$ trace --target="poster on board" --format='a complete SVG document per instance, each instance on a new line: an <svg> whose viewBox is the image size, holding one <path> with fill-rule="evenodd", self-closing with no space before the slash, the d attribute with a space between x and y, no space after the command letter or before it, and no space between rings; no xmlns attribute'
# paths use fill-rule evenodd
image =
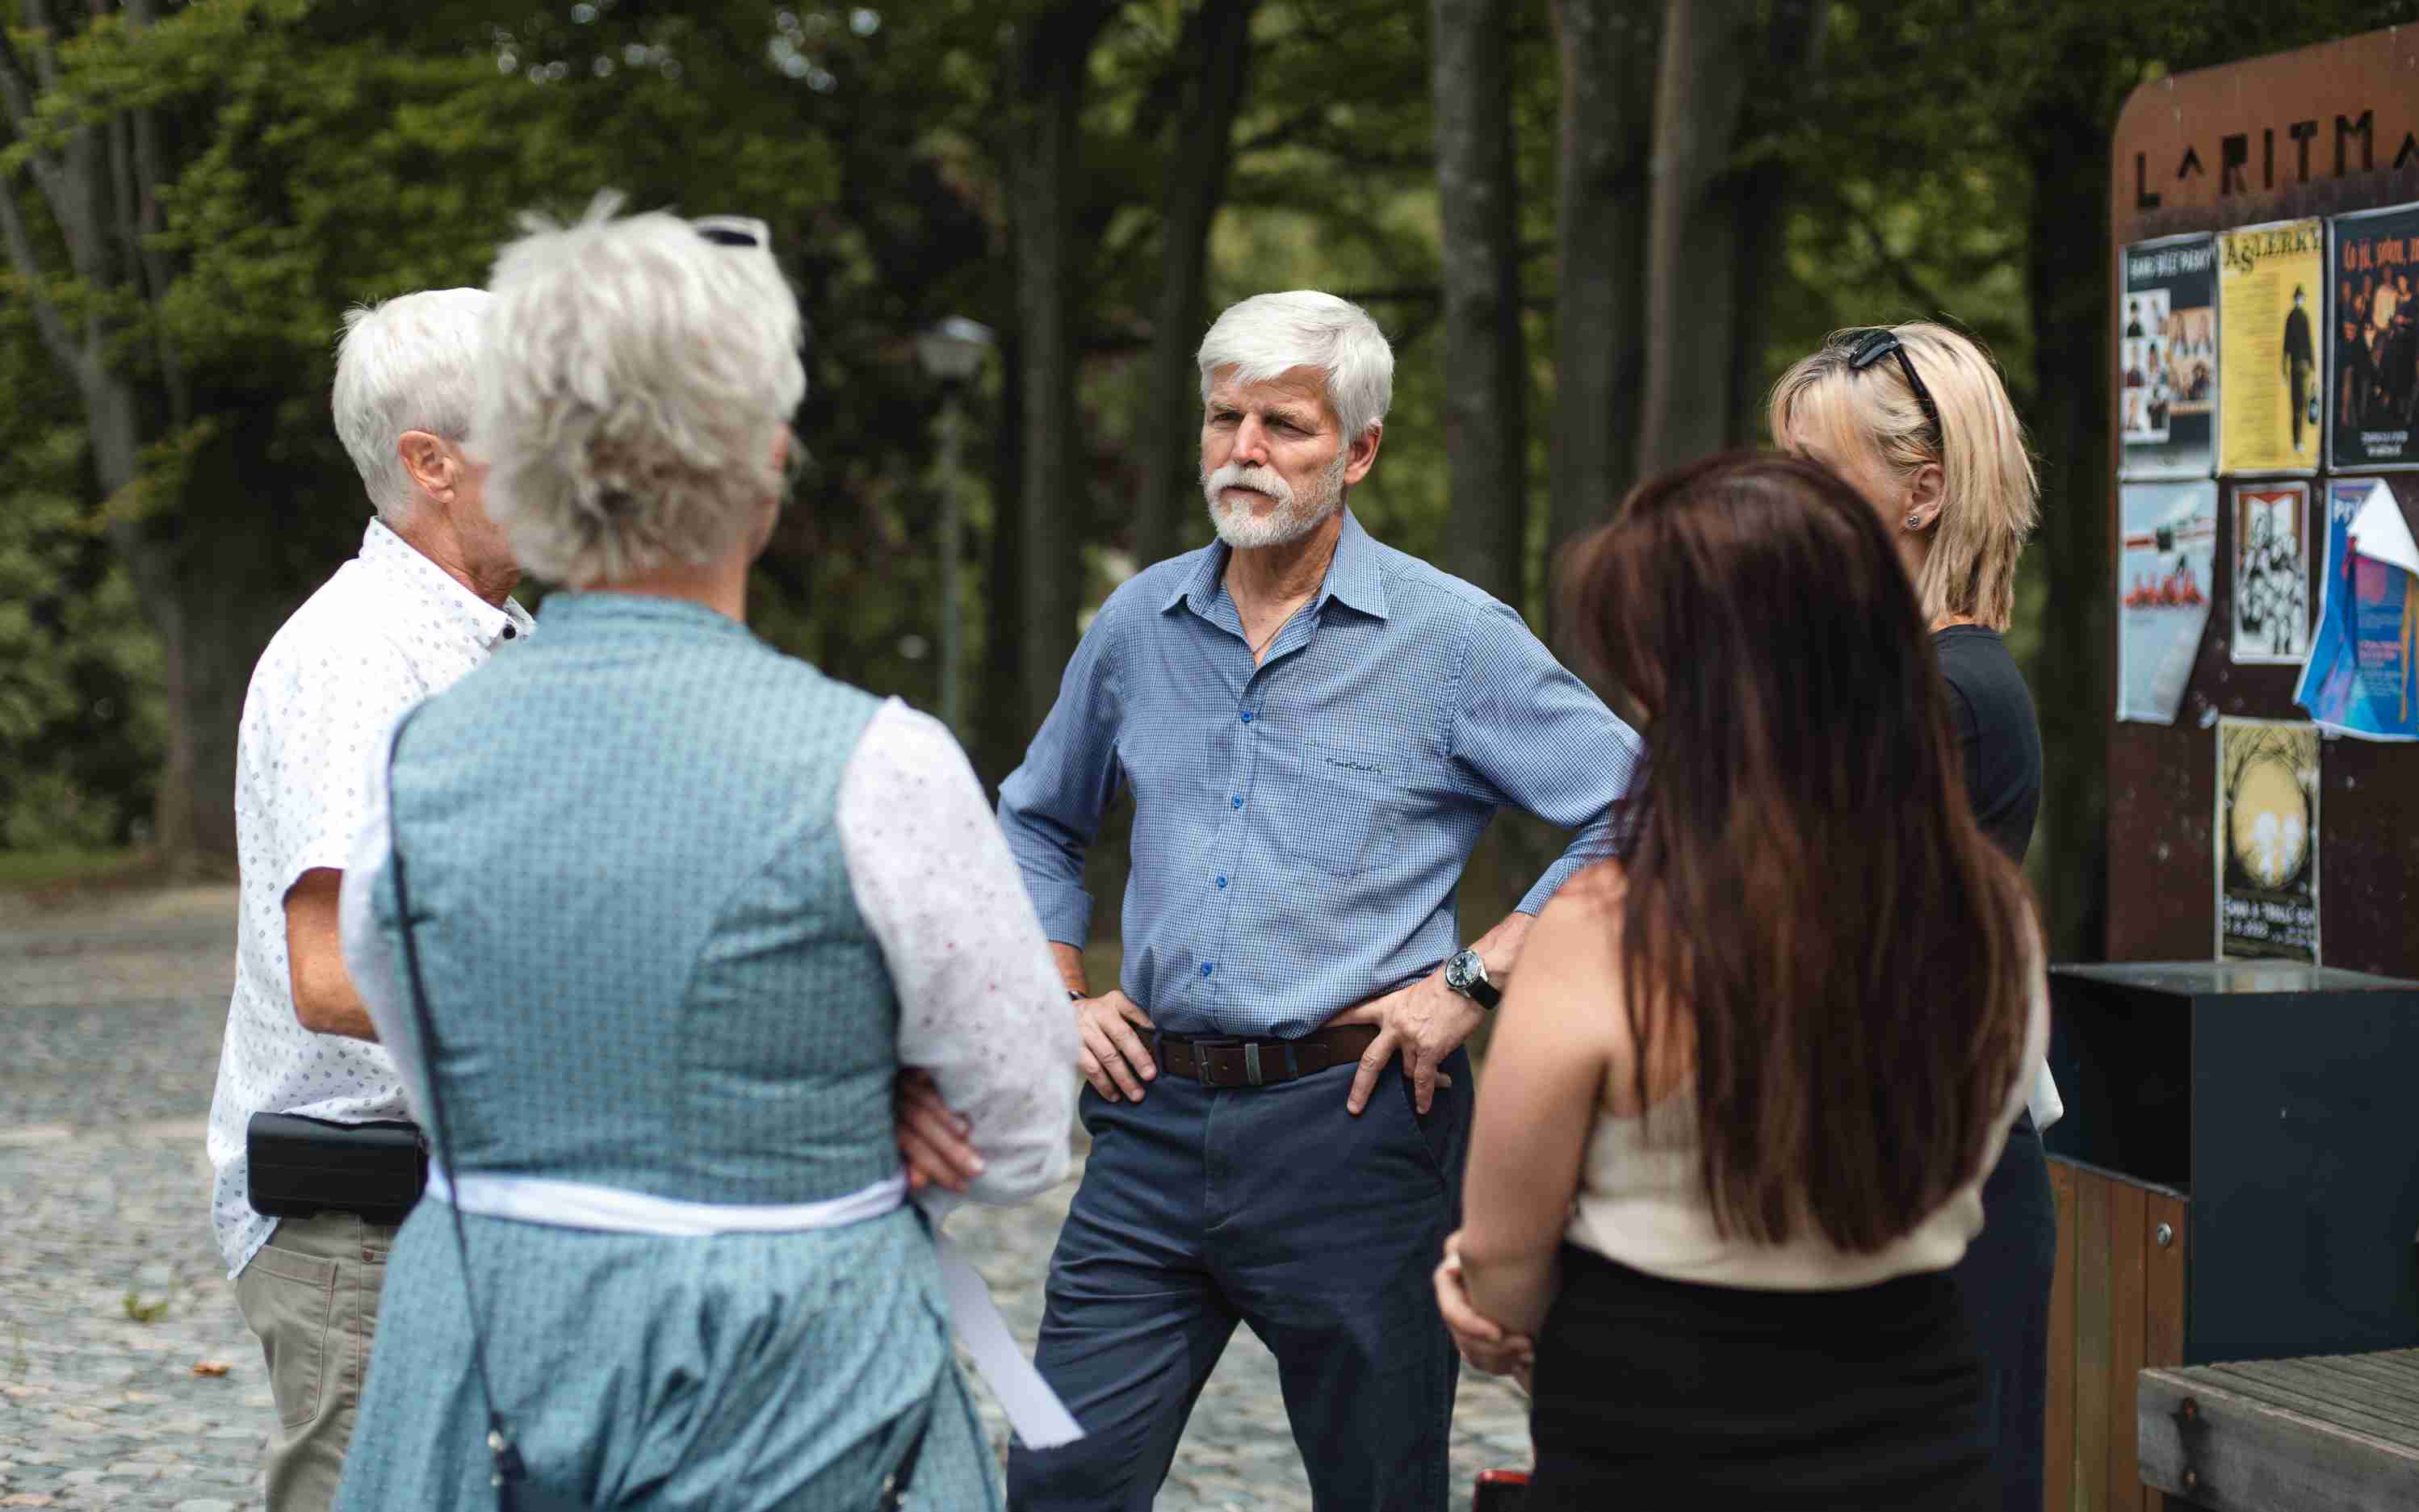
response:
<svg viewBox="0 0 2419 1512"><path fill-rule="evenodd" d="M2233 565L2230 650L2232 661L2241 664L2301 664L2308 645L2309 553L2307 540L2308 484L2301 481L2236 484L2233 489Z"/></svg>
<svg viewBox="0 0 2419 1512"><path fill-rule="evenodd" d="M2225 338L2220 348L2219 471L2244 474L2315 471L2322 454L2324 409L2319 322L2324 318L2325 240L2323 222L2314 219L2248 226L2219 233L2218 312Z"/></svg>
<svg viewBox="0 0 2419 1512"><path fill-rule="evenodd" d="M2327 531L2321 576L2319 621L2293 700L2324 729L2359 738L2385 741L2419 741L2419 555L2406 514L2385 478L2330 479L2325 492Z"/></svg>
<svg viewBox="0 0 2419 1512"><path fill-rule="evenodd" d="M2180 710L2210 612L2216 533L2217 485L2205 480L2171 483L2126 483L2119 487L2122 532L2119 565L2119 668L2117 718L2171 725Z"/></svg>
<svg viewBox="0 0 2419 1512"><path fill-rule="evenodd" d="M2319 734L2313 724L2227 717L2218 720L2215 835L2217 899L2216 955L2221 959L2280 959L2319 964Z"/></svg>
<svg viewBox="0 0 2419 1512"><path fill-rule="evenodd" d="M2215 239L2206 233L2134 243L2122 250L2123 298L2119 312L2117 398L2123 477L2209 477L2213 468L2218 380Z"/></svg>
<svg viewBox="0 0 2419 1512"><path fill-rule="evenodd" d="M2419 467L2419 203L2336 217L2331 224L2329 337L2333 353L2329 454L2332 466L2340 470Z"/></svg>

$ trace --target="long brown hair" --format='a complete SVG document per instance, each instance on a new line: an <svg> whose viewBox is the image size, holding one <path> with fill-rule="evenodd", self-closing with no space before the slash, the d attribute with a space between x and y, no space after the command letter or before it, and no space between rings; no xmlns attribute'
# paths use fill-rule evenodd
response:
<svg viewBox="0 0 2419 1512"><path fill-rule="evenodd" d="M1700 461L1645 483L1572 557L1565 581L1581 647L1644 707L1649 761L1641 815L1619 843L1626 872L1619 954L1642 1106L1654 1036L1677 1032L1691 1053L1703 1185L1721 1233L1776 1244L1813 1227L1838 1249L1869 1254L1904 1235L1978 1172L1991 1131L2009 1104L2027 1025L2031 919L2022 879L1984 838L1966 807L1945 695L1915 594L1879 517L1850 486L1813 463L1775 454L1737 453Z"/></svg>

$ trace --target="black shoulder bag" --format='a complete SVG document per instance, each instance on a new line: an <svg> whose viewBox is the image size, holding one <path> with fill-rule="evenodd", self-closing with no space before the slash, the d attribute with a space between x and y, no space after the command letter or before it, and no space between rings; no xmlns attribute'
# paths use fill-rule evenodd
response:
<svg viewBox="0 0 2419 1512"><path fill-rule="evenodd" d="M499 1410L484 1348L479 1308L473 1296L465 1227L456 1201L443 1202L451 1218L463 1280L474 1365L488 1423L486 1444L492 1458L491 1484L496 1488L500 1512L596 1512L590 1504L552 1492L531 1483L508 1425ZM387 817L390 838L389 860L408 986L431 1106L429 1110L438 1154L450 1182L461 1175L453 1156L437 1063L437 1041L417 951L393 798L393 759L409 715L398 724L390 745L387 781ZM930 1426L932 1408L929 1400L924 1415L897 1468L886 1480L876 1503L876 1512L901 1512Z"/></svg>

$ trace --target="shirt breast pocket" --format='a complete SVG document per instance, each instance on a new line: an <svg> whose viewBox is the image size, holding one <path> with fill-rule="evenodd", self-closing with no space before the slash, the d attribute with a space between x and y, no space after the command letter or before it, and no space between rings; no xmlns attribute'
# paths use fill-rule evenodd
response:
<svg viewBox="0 0 2419 1512"><path fill-rule="evenodd" d="M1381 869L1392 860L1405 816L1405 775L1399 763L1383 754L1305 742L1300 748L1299 766L1275 804L1280 846L1290 858L1334 878L1352 878Z"/></svg>

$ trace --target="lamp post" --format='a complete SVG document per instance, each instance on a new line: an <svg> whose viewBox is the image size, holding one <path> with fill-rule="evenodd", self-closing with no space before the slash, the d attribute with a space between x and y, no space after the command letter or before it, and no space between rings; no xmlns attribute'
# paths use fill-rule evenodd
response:
<svg viewBox="0 0 2419 1512"><path fill-rule="evenodd" d="M993 331L978 322L952 315L917 337L917 357L927 374L940 383L943 393L940 424L941 507L937 548L940 565L939 643L940 718L963 742L963 641L962 589L963 515L959 454L963 424L962 395L968 382L978 373L994 339Z"/></svg>

